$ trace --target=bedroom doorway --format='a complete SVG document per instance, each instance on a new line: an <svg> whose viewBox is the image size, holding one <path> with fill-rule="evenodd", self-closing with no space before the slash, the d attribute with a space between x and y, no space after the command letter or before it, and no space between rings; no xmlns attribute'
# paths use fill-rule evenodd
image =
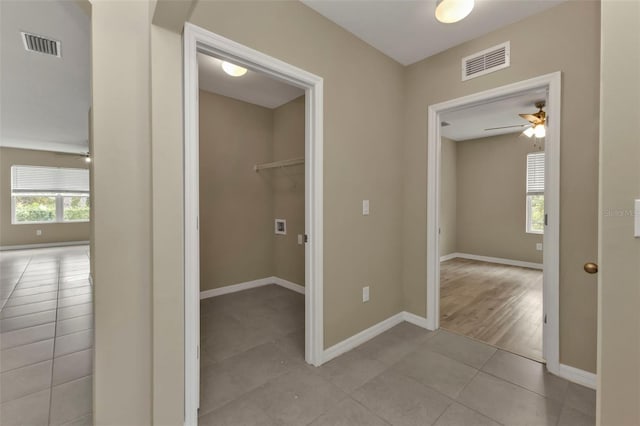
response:
<svg viewBox="0 0 640 426"><path fill-rule="evenodd" d="M558 308L559 292L558 288L559 272L559 208L560 96L561 74L558 72L430 106L428 121L428 199L427 248L428 254L427 265L428 271L427 290L428 324L434 330L444 325L441 319L441 310L444 305L441 297L447 293L440 286L442 276L446 279L455 280L455 272L445 269L441 271L441 246L440 233L444 218L441 217L443 196L441 188L442 176L443 129L441 125L447 116L452 117L464 110L493 102L502 101L529 93L539 94L544 93L545 109L547 116L543 163L544 167L544 207L542 244L544 248L542 259L544 270L542 276L542 307L539 320L542 325L542 358L546 361L548 371L558 375L559 365L559 315ZM469 263L478 262L495 261L498 256L469 256L462 260ZM534 261L519 265L507 265L511 267L533 266ZM453 258L458 258L457 249L449 254ZM522 203L528 201L523 191ZM476 266L487 267L481 264ZM447 258L443 256L445 263Z"/></svg>

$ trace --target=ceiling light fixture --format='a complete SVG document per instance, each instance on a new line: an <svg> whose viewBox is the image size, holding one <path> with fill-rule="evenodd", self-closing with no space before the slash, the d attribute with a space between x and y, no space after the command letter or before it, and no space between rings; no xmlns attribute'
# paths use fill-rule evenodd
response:
<svg viewBox="0 0 640 426"><path fill-rule="evenodd" d="M460 21L470 14L474 7L474 0L437 0L435 12L435 16L438 21L444 23L454 23Z"/></svg>
<svg viewBox="0 0 640 426"><path fill-rule="evenodd" d="M228 62L223 60L222 64L222 68L224 72L233 77L240 77L246 74L247 73L247 69Z"/></svg>

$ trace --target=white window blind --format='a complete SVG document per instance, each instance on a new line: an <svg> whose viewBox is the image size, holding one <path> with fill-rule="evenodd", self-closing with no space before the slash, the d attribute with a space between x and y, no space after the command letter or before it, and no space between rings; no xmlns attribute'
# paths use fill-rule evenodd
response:
<svg viewBox="0 0 640 426"><path fill-rule="evenodd" d="M89 169L64 168L33 166L20 166L16 165L11 168L12 182L12 194L37 193L89 193Z"/></svg>
<svg viewBox="0 0 640 426"><path fill-rule="evenodd" d="M544 152L537 152L535 153L531 153L527 155L527 174L526 189L527 195L533 195L544 194L544 181L545 177L544 162L545 164Z"/></svg>

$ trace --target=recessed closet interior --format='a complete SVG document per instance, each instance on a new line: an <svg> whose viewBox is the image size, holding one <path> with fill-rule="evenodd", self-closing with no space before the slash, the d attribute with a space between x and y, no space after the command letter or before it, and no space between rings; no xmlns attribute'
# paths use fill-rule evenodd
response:
<svg viewBox="0 0 640 426"><path fill-rule="evenodd" d="M305 97L304 91L252 70L237 67L225 70L223 60L198 53L199 88L199 204L201 319L201 357L202 403L207 404L207 364L232 361L236 357L249 356L250 351L283 339L294 341L298 358L304 361L305 207ZM274 349L271 345L261 351Z"/></svg>

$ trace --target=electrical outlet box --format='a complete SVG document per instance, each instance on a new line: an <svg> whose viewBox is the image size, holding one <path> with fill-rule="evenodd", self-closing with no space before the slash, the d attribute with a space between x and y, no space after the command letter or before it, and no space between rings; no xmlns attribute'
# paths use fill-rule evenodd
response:
<svg viewBox="0 0 640 426"><path fill-rule="evenodd" d="M36 234L37 236L41 236L42 234L42 230L38 229L37 231L36 229Z"/></svg>
<svg viewBox="0 0 640 426"><path fill-rule="evenodd" d="M370 295L369 286L365 286L362 290L362 299L363 303L365 303L369 301Z"/></svg>
<svg viewBox="0 0 640 426"><path fill-rule="evenodd" d="M536 246L536 250L538 251L542 251L543 249L543 244L541 243L537 243Z"/></svg>
<svg viewBox="0 0 640 426"><path fill-rule="evenodd" d="M369 200L363 200L362 203L362 215L367 216L365 215L369 215Z"/></svg>

